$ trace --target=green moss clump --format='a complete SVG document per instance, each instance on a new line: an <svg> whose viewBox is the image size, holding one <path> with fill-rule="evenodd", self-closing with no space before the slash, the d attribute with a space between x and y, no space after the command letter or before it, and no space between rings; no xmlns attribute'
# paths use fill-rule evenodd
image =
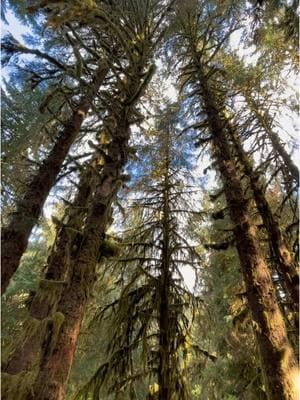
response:
<svg viewBox="0 0 300 400"><path fill-rule="evenodd" d="M59 312L55 312L51 319L51 320L53 323L53 333L51 341L51 345L55 345L57 341L61 328L65 320L65 317L63 313Z"/></svg>
<svg viewBox="0 0 300 400"><path fill-rule="evenodd" d="M291 350L287 347L283 347L280 351L280 361L282 370L286 370L285 371L290 369L291 365L290 361L291 357Z"/></svg>
<svg viewBox="0 0 300 400"><path fill-rule="evenodd" d="M64 281L59 281L47 279L41 279L39 283L41 289L50 290L60 290L63 285L67 283Z"/></svg>
<svg viewBox="0 0 300 400"><path fill-rule="evenodd" d="M66 283L65 281L60 281L41 279L39 283L39 290L38 290L36 295L36 299L32 300L40 304L44 303L45 304L49 304L49 310L51 309L53 310L58 302L59 301L61 292L63 288Z"/></svg>
<svg viewBox="0 0 300 400"><path fill-rule="evenodd" d="M36 372L34 371L24 371L15 375L11 375L6 373L2 373L2 380L1 393L4 398L10 400L23 400L29 397L29 394L33 399L33 392L32 394L34 380L35 382Z"/></svg>
<svg viewBox="0 0 300 400"><path fill-rule="evenodd" d="M116 241L111 238L107 239L105 239L100 248L101 253L100 256L110 258L108 257L113 257L118 255L120 251L120 245Z"/></svg>

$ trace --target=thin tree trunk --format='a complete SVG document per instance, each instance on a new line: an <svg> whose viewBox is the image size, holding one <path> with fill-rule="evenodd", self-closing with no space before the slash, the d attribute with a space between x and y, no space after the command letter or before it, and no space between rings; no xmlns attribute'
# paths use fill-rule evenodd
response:
<svg viewBox="0 0 300 400"><path fill-rule="evenodd" d="M259 181L259 176L254 171L251 163L244 151L239 138L231 125L227 124L227 127L231 136L238 158L244 169L245 174L249 179L250 185L256 205L268 234L271 249L275 255L278 266L277 271L283 279L288 292L291 299L294 304L294 309L297 310L299 303L299 277L297 271L297 267L289 250L285 242L278 223L273 215L272 211L266 199L261 185Z"/></svg>
<svg viewBox="0 0 300 400"><path fill-rule="evenodd" d="M174 389L170 384L171 380L170 361L169 326L169 322L170 314L169 316L168 279L168 273L165 269L165 265L163 265L163 271L161 276L160 287L160 295L159 318L159 358L158 377L159 391L158 400L171 400L171 394Z"/></svg>
<svg viewBox="0 0 300 400"><path fill-rule="evenodd" d="M169 184L169 170L170 166L169 153L169 149L170 141L169 132L167 129L166 136L166 158L164 175L163 212L162 261L160 281L160 294L159 317L159 360L158 377L159 391L158 400L170 400L172 393L175 389L171 387L172 378L171 380L170 360L171 356L170 335L170 309L169 305L170 295L169 291L171 274L170 267L170 240L169 236L170 232Z"/></svg>
<svg viewBox="0 0 300 400"><path fill-rule="evenodd" d="M299 171L297 167L292 160L290 156L287 152L280 140L277 133L273 130L270 123L268 119L269 119L268 115L262 115L259 111L259 106L251 96L245 92L243 94L251 110L254 114L257 120L266 133L270 140L274 150L281 158L284 162L284 164L290 175L294 181L297 185L298 188L299 184Z"/></svg>
<svg viewBox="0 0 300 400"><path fill-rule="evenodd" d="M78 248L78 254L72 259L72 272L68 286L63 292L55 312L63 317L63 322L58 333L49 326L48 334L44 335L43 352L39 366L39 372L32 389L33 397L27 397L32 400L64 400L66 388L76 348L77 342L86 308L96 278L95 271L100 254L100 247L104 240L105 230L111 216L111 206L121 182L121 172L127 160L127 145L129 138L129 125L126 118L123 114L124 118L120 118L118 126L117 136L110 146L107 159L102 171L89 214Z"/></svg>
<svg viewBox="0 0 300 400"><path fill-rule="evenodd" d="M87 94L83 96L79 104L56 139L56 143L28 186L25 194L21 200L17 203L15 211L8 226L4 227L2 231L1 244L1 292L4 293L8 285L11 278L16 271L19 265L21 257L26 249L31 231L38 221L43 206L50 191L54 184L69 150L80 130L87 113L100 87L108 72L108 66L104 65L100 65L88 90Z"/></svg>
<svg viewBox="0 0 300 400"><path fill-rule="evenodd" d="M201 66L201 62L196 55L195 60L198 66L198 75L200 88L208 123L212 134L213 152L224 183L224 190L231 218L235 226L234 230L240 262L246 286L248 303L251 310L255 326L254 325L264 375L267 394L269 400L297 400L297 394L292 374L297 368L297 362L292 348L288 340L285 324L277 302L271 276L261 250L257 237L256 226L252 223L249 213L248 201L245 197L241 183L241 178L236 168L224 127L224 123L219 112L219 108L209 87Z"/></svg>

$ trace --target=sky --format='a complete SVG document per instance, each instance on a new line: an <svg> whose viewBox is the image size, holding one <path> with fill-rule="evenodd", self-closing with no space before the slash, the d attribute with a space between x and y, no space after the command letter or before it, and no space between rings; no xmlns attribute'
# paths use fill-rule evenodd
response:
<svg viewBox="0 0 300 400"><path fill-rule="evenodd" d="M25 34L30 33L30 29L25 25L23 24L15 17L13 12L9 10L7 10L6 17L8 24L3 23L1 27L2 28L1 30L2 36L7 32L8 32L12 33L15 38L21 42L23 42L23 40L22 35Z"/></svg>

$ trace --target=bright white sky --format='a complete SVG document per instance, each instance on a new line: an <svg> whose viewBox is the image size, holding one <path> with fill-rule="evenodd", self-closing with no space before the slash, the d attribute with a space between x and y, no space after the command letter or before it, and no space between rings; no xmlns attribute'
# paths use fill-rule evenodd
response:
<svg viewBox="0 0 300 400"><path fill-rule="evenodd" d="M23 42L22 34L30 33L30 31L27 26L21 24L20 22L9 9L6 14L6 18L8 23L8 25L4 23L1 25L1 29L2 37L7 31L11 33L12 33L15 38L21 42Z"/></svg>

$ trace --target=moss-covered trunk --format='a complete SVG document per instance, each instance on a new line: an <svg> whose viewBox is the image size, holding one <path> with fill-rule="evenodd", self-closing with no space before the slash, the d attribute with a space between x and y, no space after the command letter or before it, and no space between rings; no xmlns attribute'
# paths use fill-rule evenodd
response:
<svg viewBox="0 0 300 400"><path fill-rule="evenodd" d="M246 286L248 303L252 313L259 351L261 358L261 362L267 393L269 400L297 400L297 395L292 373L297 369L296 359L288 339L285 324L277 302L271 276L261 250L257 236L256 228L250 217L248 202L243 191L240 174L237 170L226 133L224 121L221 116L220 107L214 97L214 92L210 89L199 59L195 59L198 64L198 72L199 86L208 124L212 134L213 152L223 181L225 194L231 218L235 226L234 230L240 262Z"/></svg>
<svg viewBox="0 0 300 400"><path fill-rule="evenodd" d="M108 67L104 64L100 66L95 75L92 83L69 119L64 125L64 129L60 132L52 149L47 157L43 162L36 174L28 186L25 194L21 200L16 204L16 209L8 225L2 229L1 246L2 250L1 255L1 293L5 292L11 278L18 268L21 258L27 246L29 237L33 228L37 222L49 192L54 185L63 163L74 141L80 130L92 102L96 96L99 89L108 72Z"/></svg>
<svg viewBox="0 0 300 400"><path fill-rule="evenodd" d="M124 84L118 87L118 92L108 103L109 116L104 119L103 127L107 137L104 149L100 145L96 149L96 155L101 161L101 169L97 163L91 163L96 172L91 189L91 197L88 210L84 220L74 239L70 241L66 230L61 236L61 242L66 241L67 247L59 249L59 253L49 257L58 268L60 260L67 261L68 267L67 282L56 298L55 304L51 310L51 315L46 320L45 328L39 333L36 329L36 334L41 345L38 359L29 374L7 375L8 389L13 388L13 393L18 394L22 386L22 400L60 400L64 399L70 371L84 315L96 277L96 267L101 254L101 248L105 234L105 229L111 218L111 205L120 186L127 176L121 174L127 161L130 132L129 126L135 112L135 105L142 94L154 71L154 65L150 66L148 72L144 73L144 68L147 63L148 57L143 50L134 65L130 65L125 73ZM50 282L56 269L48 268L46 281ZM43 305L37 300L36 312L45 315L48 311L42 311ZM20 399L7 396L6 400Z"/></svg>
<svg viewBox="0 0 300 400"><path fill-rule="evenodd" d="M294 310L297 311L299 304L299 278L296 264L285 242L278 223L273 214L270 206L264 194L263 188L259 181L259 176L254 171L251 163L242 146L239 138L233 127L228 124L229 133L234 145L237 156L244 169L245 174L249 179L250 186L252 190L255 203L263 221L264 226L267 232L272 252L276 257L276 261L278 274L282 277L290 297L294 305Z"/></svg>
<svg viewBox="0 0 300 400"><path fill-rule="evenodd" d="M172 371L171 370L170 320L170 281L171 277L170 264L170 204L169 194L170 186L169 179L170 159L169 155L170 137L168 129L166 135L166 156L164 170L163 208L163 224L162 228L163 232L162 239L162 257L160 281L159 290L160 290L159 297L159 355L158 378L159 389L158 400L170 400L174 392L175 388L171 386L172 379L171 378Z"/></svg>
<svg viewBox="0 0 300 400"><path fill-rule="evenodd" d="M170 354L169 333L169 322L170 314L169 316L168 287L168 280L167 271L163 272L162 273L160 285L160 295L159 318L159 356L158 377L159 391L158 400L171 400L171 395L174 390L171 386Z"/></svg>
<svg viewBox="0 0 300 400"><path fill-rule="evenodd" d="M100 256L100 250L104 237L105 228L110 219L111 213L111 205L121 181L121 171L126 161L127 143L129 136L128 122L123 128L118 129L118 136L110 145L107 161L98 177L93 174L98 185L93 185L90 179L86 179L88 174L84 173L77 199L70 213L69 223L62 226L52 252L49 257L49 262L46 274L46 279L42 280L30 307L30 317L26 323L26 330L24 337L4 368L2 395L5 400L35 400L39 399L56 400L65 398L65 392L81 326L87 304L96 278L95 269ZM90 205L86 222L84 222L87 212L87 205ZM79 232L84 225L83 233ZM63 280L67 274L67 281Z"/></svg>
<svg viewBox="0 0 300 400"><path fill-rule="evenodd" d="M73 257L69 284L62 294L56 309L56 312L64 317L60 330L52 340L53 332L50 325L48 332L44 337L43 349L38 374L33 386L33 395L32 400L64 400L67 383L75 352L81 325L94 283L96 279L95 269L100 256L100 248L105 236L105 230L111 215L111 206L120 184L122 170L127 160L127 145L129 138L129 125L125 117L119 120L117 135L110 145L106 162L100 176L87 220L82 235L77 254Z"/></svg>
<svg viewBox="0 0 300 400"><path fill-rule="evenodd" d="M72 249L78 238L78 233L83 225L87 212L88 205L92 195L92 180L94 172L88 165L87 170L83 172L81 180L78 188L78 192L73 204L69 207L67 216L58 228L56 239L48 260L44 279L40 280L39 286L31 302L29 312L29 316L24 325L22 336L9 357L2 365L2 398L7 400L20 398L25 399L32 389L32 385L38 370L43 345L44 346L46 332L50 330L57 332L64 319L63 315L56 311L56 308L63 290L66 286L66 276L68 272L72 255Z"/></svg>

